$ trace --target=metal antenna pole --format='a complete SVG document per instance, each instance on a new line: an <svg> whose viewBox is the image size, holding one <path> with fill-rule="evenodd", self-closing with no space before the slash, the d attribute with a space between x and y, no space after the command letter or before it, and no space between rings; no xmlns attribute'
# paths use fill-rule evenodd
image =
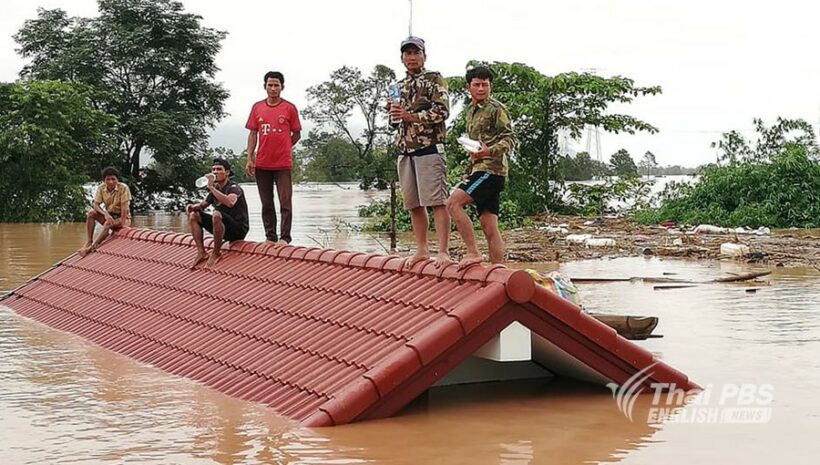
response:
<svg viewBox="0 0 820 465"><path fill-rule="evenodd" d="M408 32L408 36L413 36L412 32L413 12L413 0L409 0L409 17Z"/></svg>

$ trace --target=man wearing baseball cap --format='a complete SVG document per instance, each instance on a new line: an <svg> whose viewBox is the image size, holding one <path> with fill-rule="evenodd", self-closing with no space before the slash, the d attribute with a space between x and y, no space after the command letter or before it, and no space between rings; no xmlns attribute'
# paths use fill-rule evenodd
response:
<svg viewBox="0 0 820 465"><path fill-rule="evenodd" d="M231 170L229 162L222 158L214 158L212 166L212 172L208 176L208 197L196 204L187 205L186 212L188 213L191 230L197 250L197 255L189 267L193 268L206 259L208 268L214 266L220 258L223 241L234 241L244 239L249 230L249 217L247 204L242 187L230 180ZM209 257L205 250L203 229L213 234L213 249ZM203 211L210 205L214 205L214 210L212 214Z"/></svg>
<svg viewBox="0 0 820 465"><path fill-rule="evenodd" d="M446 175L446 162L444 148L446 130L445 123L449 113L449 100L446 80L439 73L425 69L426 49L424 40L411 35L401 42L400 48L402 61L407 71L406 77L398 83L400 94L400 102L391 102L388 108L392 124L398 131L396 142L398 178L404 199L404 207L410 211L413 231L417 248L415 254L405 263L408 268L418 262L429 258L427 238L428 222L427 207L432 207L439 248L436 260L436 267L449 261L448 246L450 219L446 209L448 194Z"/></svg>

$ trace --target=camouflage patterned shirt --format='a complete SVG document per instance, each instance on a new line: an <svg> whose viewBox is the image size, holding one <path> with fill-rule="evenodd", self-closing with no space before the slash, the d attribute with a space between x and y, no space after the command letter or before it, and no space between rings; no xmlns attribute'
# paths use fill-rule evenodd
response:
<svg viewBox="0 0 820 465"><path fill-rule="evenodd" d="M396 147L398 153L409 153L416 150L445 142L446 120L449 115L449 100L447 83L440 73L423 69L416 76L408 73L406 77L398 83L401 93L400 103L403 108L413 115L413 122L402 122L393 126L398 128Z"/></svg>
<svg viewBox="0 0 820 465"><path fill-rule="evenodd" d="M502 176L508 176L508 156L515 146L516 140L512 128L511 120L507 108L499 101L491 97L485 101L475 105L472 101L466 108L466 124L468 136L472 139L484 142L490 149L490 157L473 161L472 173L481 171Z"/></svg>

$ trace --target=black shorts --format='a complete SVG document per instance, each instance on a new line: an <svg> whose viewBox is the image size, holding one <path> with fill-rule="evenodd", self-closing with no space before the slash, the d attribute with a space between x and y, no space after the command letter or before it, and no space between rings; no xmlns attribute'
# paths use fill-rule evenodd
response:
<svg viewBox="0 0 820 465"><path fill-rule="evenodd" d="M457 187L466 192L474 201L479 215L485 211L497 215L499 214L500 204L500 194L504 187L506 177L485 172L475 172L469 176L467 180L461 182Z"/></svg>
<svg viewBox="0 0 820 465"><path fill-rule="evenodd" d="M222 216L222 220L224 227L224 236L223 240L230 242L231 241L243 240L247 234L249 228L239 223L232 217L223 213ZM210 213L200 212L201 224L202 228L213 234L213 218Z"/></svg>

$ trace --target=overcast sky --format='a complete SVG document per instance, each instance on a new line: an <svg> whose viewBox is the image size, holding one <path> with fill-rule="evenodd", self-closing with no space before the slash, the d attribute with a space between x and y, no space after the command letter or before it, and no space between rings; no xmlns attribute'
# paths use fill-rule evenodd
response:
<svg viewBox="0 0 820 465"><path fill-rule="evenodd" d="M427 40L429 68L447 75L462 74L468 59L524 62L547 74L596 68L601 75L623 75L634 79L638 85L662 85L662 95L642 98L625 108L614 108L644 119L661 129L657 135L602 135L604 159L620 148L628 149L636 161L649 149L660 163L693 166L714 160L715 152L708 146L725 131L737 128L752 136L752 117L773 121L777 116L806 119L817 127L820 116L820 62L816 54L820 38L820 3L804 0L757 1L721 0L569 0L561 2L510 0L415 0L413 32ZM231 93L225 107L230 114L218 125L211 143L241 150L245 142L244 123L252 103L265 97L260 80L267 70L282 70L287 80L283 96L302 108L305 104L305 88L326 79L331 71L345 64L368 70L381 62L403 73L397 46L408 33L408 0L295 1L289 2L247 0L221 1L183 0L187 10L202 16L204 25L229 32L216 61L221 70L217 77ZM73 16L97 15L96 0L6 0L0 20L0 81L14 81L23 64L12 36L27 19L36 17L36 7L61 8Z"/></svg>

